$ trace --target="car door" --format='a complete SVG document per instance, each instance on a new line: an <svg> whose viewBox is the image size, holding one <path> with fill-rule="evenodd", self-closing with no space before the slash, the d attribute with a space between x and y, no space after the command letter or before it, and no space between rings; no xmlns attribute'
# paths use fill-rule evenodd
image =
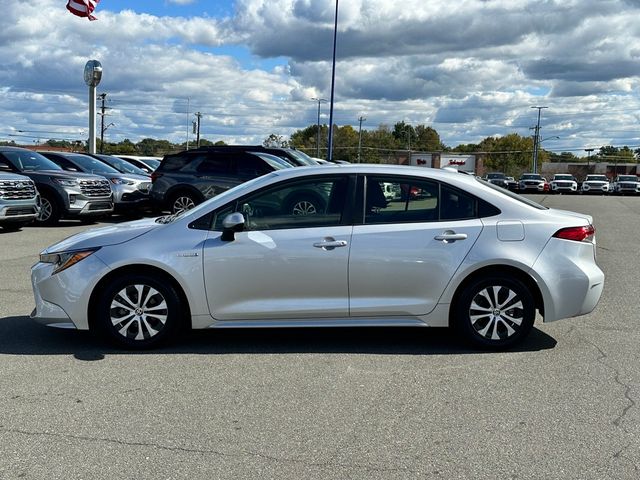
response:
<svg viewBox="0 0 640 480"><path fill-rule="evenodd" d="M425 315L433 310L453 275L477 239L482 229L482 223L478 217L478 200L462 191L438 182L409 177L373 176L362 180L359 190L365 200L363 218L360 225L354 225L349 264L350 316L410 316ZM393 185L393 189L402 192L398 198L390 200L384 198L382 187L385 183Z"/></svg>
<svg viewBox="0 0 640 480"><path fill-rule="evenodd" d="M231 321L248 320L293 319L307 320L348 316L348 259L352 229L348 213L351 203L346 200L354 191L354 181L345 175L317 176L300 181L287 182L246 196L216 211L213 227L204 246L204 280L210 312L214 319ZM222 220L231 212L242 212L245 218L245 231L236 234L233 241L221 240ZM315 202L315 210L301 214L290 205L301 199Z"/></svg>

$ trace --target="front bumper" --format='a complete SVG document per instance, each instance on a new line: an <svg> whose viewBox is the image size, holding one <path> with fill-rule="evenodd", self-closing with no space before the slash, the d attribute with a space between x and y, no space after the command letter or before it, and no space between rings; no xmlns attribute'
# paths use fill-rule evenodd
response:
<svg viewBox="0 0 640 480"><path fill-rule="evenodd" d="M94 288L98 280L110 270L99 258L95 253L80 262L65 270L54 275L52 274L55 268L53 264L40 262L34 265L31 270L31 280L35 303L35 309L30 315L33 320L44 325L66 328L71 325L80 330L85 330L89 328L88 315L88 308L90 293Z"/></svg>
<svg viewBox="0 0 640 480"><path fill-rule="evenodd" d="M583 193L587 193L604 194L609 193L610 189L609 185L593 184L595 185L588 185L583 184L582 187L581 192Z"/></svg>
<svg viewBox="0 0 640 480"><path fill-rule="evenodd" d="M150 205L150 197L149 193L151 185L149 181L141 184L129 185L124 184L120 185L112 185L115 208L120 209L124 207L140 207Z"/></svg>
<svg viewBox="0 0 640 480"><path fill-rule="evenodd" d="M35 220L39 212L39 198L35 199L5 201L5 203L0 199L0 223L25 222Z"/></svg>

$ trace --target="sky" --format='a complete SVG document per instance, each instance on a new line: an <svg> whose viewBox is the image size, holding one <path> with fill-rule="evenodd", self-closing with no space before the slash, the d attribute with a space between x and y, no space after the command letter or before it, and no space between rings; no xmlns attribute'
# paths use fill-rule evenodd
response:
<svg viewBox="0 0 640 480"><path fill-rule="evenodd" d="M66 11L66 0L0 1L0 139L31 145L48 139L75 140L88 138L88 88L83 81L83 67L89 59L101 62L104 74L96 93L106 93L105 141L139 140L150 137L180 143L194 138L191 128L195 112L201 112L201 137L229 143L260 143L271 134L286 136L316 123L318 103L313 98L330 99L335 0L101 0L94 13L96 22L77 17ZM540 132L545 150L585 155L584 149L608 145L640 148L640 84L640 0L342 0L339 4L337 40L334 124L358 126L358 117L365 117L364 130L398 122L435 127L446 146L476 143L489 136L531 135L541 106ZM329 124L329 105L322 102L320 123Z"/></svg>

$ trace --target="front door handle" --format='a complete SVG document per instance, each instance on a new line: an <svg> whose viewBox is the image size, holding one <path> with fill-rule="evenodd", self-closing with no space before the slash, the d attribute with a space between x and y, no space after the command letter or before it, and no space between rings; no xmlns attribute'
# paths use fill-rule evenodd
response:
<svg viewBox="0 0 640 480"><path fill-rule="evenodd" d="M338 247L343 247L347 246L347 241L343 240L336 240L332 237L326 237L323 241L314 243L313 246L317 248L321 248L325 250L332 250Z"/></svg>
<svg viewBox="0 0 640 480"><path fill-rule="evenodd" d="M463 233L456 233L452 230L446 230L440 235L435 236L434 239L438 241L441 241L445 243L452 243L458 240L463 240L467 239L467 234Z"/></svg>

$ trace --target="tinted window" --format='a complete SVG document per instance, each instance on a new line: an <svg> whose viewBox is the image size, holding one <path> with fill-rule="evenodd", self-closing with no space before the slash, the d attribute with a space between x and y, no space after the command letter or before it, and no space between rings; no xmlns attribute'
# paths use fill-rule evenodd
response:
<svg viewBox="0 0 640 480"><path fill-rule="evenodd" d="M256 193L224 207L217 212L214 229L222 231L222 222L225 216L233 212L242 212L245 218L245 230L266 230L300 228L327 226L336 226L341 224L347 196L348 180L347 176L338 178L318 178L295 182L289 182L283 185Z"/></svg>
<svg viewBox="0 0 640 480"><path fill-rule="evenodd" d="M26 150L22 151L4 151L3 155L20 171L57 170L62 170L59 166L39 153Z"/></svg>
<svg viewBox="0 0 640 480"><path fill-rule="evenodd" d="M365 224L409 223L460 220L492 216L500 213L499 209L472 195L452 186L428 180L396 177L368 177L366 181L365 204Z"/></svg>
<svg viewBox="0 0 640 480"><path fill-rule="evenodd" d="M262 159L252 154L243 154L242 156L238 156L237 163L237 174L243 176L253 178L264 174L274 170L274 168L270 166Z"/></svg>
<svg viewBox="0 0 640 480"><path fill-rule="evenodd" d="M207 155L196 167L196 172L210 175L224 175L233 173L233 165L231 157L226 154L217 154L213 155Z"/></svg>
<svg viewBox="0 0 640 480"><path fill-rule="evenodd" d="M166 156L162 162L161 166L161 170L169 172L175 172L185 170L187 166L189 166L191 162L195 157L194 155L183 153L174 155Z"/></svg>

